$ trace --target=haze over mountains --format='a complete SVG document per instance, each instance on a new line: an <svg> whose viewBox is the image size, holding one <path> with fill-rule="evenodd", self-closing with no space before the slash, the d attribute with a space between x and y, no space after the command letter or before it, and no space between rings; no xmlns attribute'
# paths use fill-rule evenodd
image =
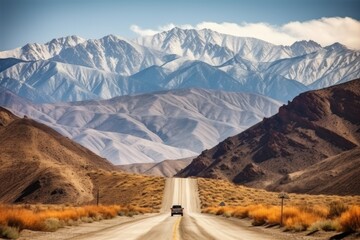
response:
<svg viewBox="0 0 360 240"><path fill-rule="evenodd" d="M360 194L359 190L360 162L359 154L360 138L360 78L350 82L316 91L307 92L300 95L287 105L282 106L277 114L261 122L241 133L225 140L212 149L203 151L193 162L180 172L177 176L197 176L228 179L233 182L261 188L302 192L337 194Z"/></svg>

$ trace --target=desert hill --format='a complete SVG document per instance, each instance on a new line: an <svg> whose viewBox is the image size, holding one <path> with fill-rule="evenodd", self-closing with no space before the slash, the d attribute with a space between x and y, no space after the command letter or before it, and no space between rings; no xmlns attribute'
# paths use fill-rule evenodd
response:
<svg viewBox="0 0 360 240"><path fill-rule="evenodd" d="M281 183L287 184L286 190L316 193L338 193L341 186L337 186L338 191L334 192L331 187L320 188L315 184L306 183L311 187L300 189L296 187L291 187L287 180L291 174L300 171L311 171L311 167L330 157L342 157L341 153L360 146L360 80L356 79L350 82L320 90L303 93L287 104L281 107L278 114L264 120L238 135L228 138L212 149L203 151L190 165L176 175L181 176L197 176L213 178L221 178L250 186L273 189L281 189ZM347 185L352 186L349 181L355 177L357 171L341 171L347 176L342 176L341 185ZM358 161L355 153L354 161L346 163L356 168ZM301 183L307 174L298 175L297 181ZM330 171L331 163L324 169L317 167L318 171ZM359 190L349 189L341 193L352 194ZM338 161L333 159L327 161L334 162ZM315 177L313 181L319 181ZM332 180L328 177L326 181Z"/></svg>
<svg viewBox="0 0 360 240"><path fill-rule="evenodd" d="M158 163L139 163L124 165L120 165L118 166L121 170L132 173L142 174L154 176L168 177L172 177L178 172L183 169L188 165L189 165L192 160L192 158L183 158L185 159L173 160L165 160Z"/></svg>
<svg viewBox="0 0 360 240"><path fill-rule="evenodd" d="M281 179L272 186L268 186L270 190L281 191L317 194L324 193L328 194L347 195L360 195L360 147L356 147L356 148L349 150L328 158L305 169L292 173Z"/></svg>
<svg viewBox="0 0 360 240"><path fill-rule="evenodd" d="M109 170L115 170L114 166L106 160L96 155L92 152L78 144L61 135L52 129L26 117L22 119L17 117L4 108L0 108L0 183L0 202L6 203L23 202L64 203L64 202L79 203L90 202L93 198L93 184L89 176L85 175L87 171L98 169Z"/></svg>

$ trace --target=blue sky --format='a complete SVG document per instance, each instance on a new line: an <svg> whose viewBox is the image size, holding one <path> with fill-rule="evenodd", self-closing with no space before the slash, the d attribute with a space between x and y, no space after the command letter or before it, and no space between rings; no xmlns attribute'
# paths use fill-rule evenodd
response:
<svg viewBox="0 0 360 240"><path fill-rule="evenodd" d="M249 23L264 23L281 28L285 24L296 21L303 22L315 19L337 17L349 17L356 20L360 20L360 0L262 0L258 1L254 0L247 1L235 0L184 0L180 1L164 0L98 0L63 0L59 1L51 0L0 0L0 51L15 48L32 42L44 43L58 37L72 35L76 35L86 38L99 38L109 34L113 34L129 38L133 38L137 36L129 27L135 25L143 29L153 29L158 30L170 23L181 26L187 24L194 26L202 22L224 23L223 22L240 24Z"/></svg>

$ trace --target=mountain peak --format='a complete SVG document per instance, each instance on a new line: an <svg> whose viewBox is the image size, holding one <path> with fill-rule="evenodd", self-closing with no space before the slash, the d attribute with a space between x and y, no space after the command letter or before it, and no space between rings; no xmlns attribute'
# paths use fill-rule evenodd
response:
<svg viewBox="0 0 360 240"><path fill-rule="evenodd" d="M325 49L329 50L333 50L338 51L347 50L348 48L344 45L338 42L337 42L333 44L325 47Z"/></svg>
<svg viewBox="0 0 360 240"><path fill-rule="evenodd" d="M297 41L290 46L293 47L300 46L312 47L316 47L321 48L321 45L316 42L312 40L300 40L302 41Z"/></svg>
<svg viewBox="0 0 360 240"><path fill-rule="evenodd" d="M317 51L322 48L321 45L316 42L312 40L306 41L307 40L303 40L301 41L297 41L290 46L291 49L298 55L302 55Z"/></svg>
<svg viewBox="0 0 360 240"><path fill-rule="evenodd" d="M110 35L107 35L100 39L108 40L109 41L116 42L120 40L124 40L124 39L117 36L113 34L108 34Z"/></svg>
<svg viewBox="0 0 360 240"><path fill-rule="evenodd" d="M62 37L58 38L55 38L45 44L46 45L57 44L61 44L70 46L74 46L78 44L86 41L87 40L83 38L75 35L71 35L71 36Z"/></svg>

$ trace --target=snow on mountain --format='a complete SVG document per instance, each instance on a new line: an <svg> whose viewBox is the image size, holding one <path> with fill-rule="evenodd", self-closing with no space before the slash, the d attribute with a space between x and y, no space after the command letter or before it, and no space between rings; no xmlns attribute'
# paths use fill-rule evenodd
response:
<svg viewBox="0 0 360 240"><path fill-rule="evenodd" d="M61 50L68 48L73 47L80 43L87 41L81 37L75 36L68 36L65 37L54 39L47 43L43 44L34 43L28 44L20 48L12 50L4 51L0 52L0 58L15 58L19 59L32 61L37 60L45 60L50 58L60 53Z"/></svg>
<svg viewBox="0 0 360 240"><path fill-rule="evenodd" d="M56 61L64 62L72 64L84 66L110 72L112 72L128 76L153 65L160 65L166 62L166 54L147 48L117 37L113 35L108 35L101 39L97 40L89 40L77 45L72 48L66 48L53 58Z"/></svg>
<svg viewBox="0 0 360 240"><path fill-rule="evenodd" d="M175 54L185 57L191 60L199 60L214 65L219 65L227 61L237 54L241 55L242 57L252 61L266 62L293 56L290 48L281 46L277 46L258 39L238 37L219 33L208 29L200 30L174 28L168 31L156 34L153 36L147 36L136 39L135 41L141 45L149 47L163 52Z"/></svg>
<svg viewBox="0 0 360 240"><path fill-rule="evenodd" d="M317 89L327 87L339 83L344 80L350 80L360 77L360 51L352 51L341 45L335 44L314 52L295 58L278 60L270 64L264 72L271 74L275 73L289 79L292 79L304 84L312 89Z"/></svg>
<svg viewBox="0 0 360 240"><path fill-rule="evenodd" d="M318 51L319 50L322 48L321 45L311 40L307 41L303 40L304 41L298 41L294 43L290 46L290 48L296 56L299 56L307 54Z"/></svg>
<svg viewBox="0 0 360 240"><path fill-rule="evenodd" d="M108 93L109 89L121 92L118 86L113 85L114 80L122 81L126 81L126 79L114 74L103 72L93 69L81 67L74 65L65 64L46 60L47 61L22 62L4 70L0 74L0 85L26 98L35 102L44 102L37 96L43 96L46 102L69 101L74 101L86 99L92 99L109 98L113 96ZM30 90L32 94L28 94Z"/></svg>
<svg viewBox="0 0 360 240"><path fill-rule="evenodd" d="M198 30L190 29L181 29L176 27L171 30L156 34L152 36L146 36L135 39L138 44L160 51L179 55L187 58L191 60L200 60L212 65L219 65L224 63L232 58L236 55L244 59L254 62L270 62L286 58L290 58L314 52L322 48L319 44L313 41L299 41L290 46L275 45L259 39L233 36L216 32L209 29Z"/></svg>
<svg viewBox="0 0 360 240"><path fill-rule="evenodd" d="M0 57L14 57L20 60L12 58L0 59L0 85L26 98L38 103L51 102L64 102L97 99L107 99L117 96L183 88L197 88L252 92L265 95L284 102L290 100L303 91L326 87L360 77L360 52L351 50L338 43L323 48L313 41L299 41L290 46L274 45L258 39L238 37L219 33L208 29L198 30L184 30L176 28L151 36L144 37L131 41L111 35L95 40L86 40L76 37L70 37L55 39L43 45L27 45L20 50L1 52Z"/></svg>
<svg viewBox="0 0 360 240"><path fill-rule="evenodd" d="M67 103L43 104L34 104L21 98L4 88L0 88L0 105L8 108L19 115L26 115L52 127L64 135L69 137L116 164L123 164L139 162L156 162L166 159L177 159L196 155L205 149L212 147L229 136L239 133L250 126L276 113L281 103L266 97L254 94L217 91L198 89L188 89L168 91L134 96L126 96L118 97L108 100Z"/></svg>

